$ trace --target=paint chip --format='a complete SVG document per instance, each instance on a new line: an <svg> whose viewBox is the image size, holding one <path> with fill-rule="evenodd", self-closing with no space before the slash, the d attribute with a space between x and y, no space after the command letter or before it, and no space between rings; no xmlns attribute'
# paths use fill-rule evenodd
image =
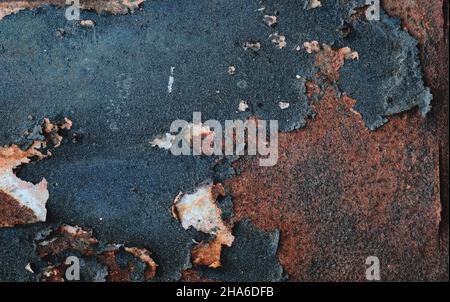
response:
<svg viewBox="0 0 450 302"><path fill-rule="evenodd" d="M45 221L47 212L45 206L50 194L47 189L47 182L44 178L36 185L19 179L12 170L19 166L31 162L30 158L35 157L43 158L45 156L37 150L42 147L43 142L35 142L28 150L22 151L18 146L14 145L7 147L0 147L0 227L11 227L22 224L28 224Z"/></svg>
<svg viewBox="0 0 450 302"><path fill-rule="evenodd" d="M277 16L269 15L264 15L264 19L263 17L265 23L270 27L271 27L277 24Z"/></svg>
<svg viewBox="0 0 450 302"><path fill-rule="evenodd" d="M230 65L228 68L228 74L230 75L234 75L236 72L236 67L234 65Z"/></svg>
<svg viewBox="0 0 450 302"><path fill-rule="evenodd" d="M317 8L322 6L321 1L319 0L309 0L306 5L306 9L312 9Z"/></svg>
<svg viewBox="0 0 450 302"><path fill-rule="evenodd" d="M43 124L42 125L42 129L45 136L47 140L49 140L53 144L55 148L60 146L61 143L63 139L63 137L58 133L62 130L69 130L73 127L73 122L69 119L68 118L64 118L62 122L52 123L48 118L44 118Z"/></svg>
<svg viewBox="0 0 450 302"><path fill-rule="evenodd" d="M311 54L311 53L316 52L316 53L320 51L320 47L318 41L314 41L310 42L304 42L304 44L303 45L307 52Z"/></svg>
<svg viewBox="0 0 450 302"><path fill-rule="evenodd" d="M137 257L145 264L146 264L145 277L146 281L154 278L156 274L156 271L158 266L155 261L151 258L150 253L147 249L142 248L130 247L132 248L126 247L125 246L125 251Z"/></svg>
<svg viewBox="0 0 450 302"><path fill-rule="evenodd" d="M218 206L216 200L219 196L225 196L224 187L220 184L207 184L197 189L194 193L190 194L181 193L175 198L172 209L173 214L181 223L183 228L187 230L192 227L196 230L206 234L214 235L214 239L208 242L201 242L194 247L192 253L192 260L193 264L198 265L208 266L212 268L216 268L221 266L220 257L222 245L230 247L234 240L231 230L222 220L222 211Z"/></svg>
<svg viewBox="0 0 450 302"><path fill-rule="evenodd" d="M32 158L38 158L39 160L51 155L51 151L47 150L47 155L38 150L47 146L51 142L54 148L59 147L63 139L58 132L61 130L69 130L72 126L72 122L66 118L62 122L53 123L46 117L41 125L41 131L45 138L45 141L38 140L33 142L28 149L24 151L15 145L0 147L0 227L12 227L16 225L36 223L45 221L47 212L45 206L50 194L47 189L47 182L44 178L36 185L19 179L14 173L14 169L24 164L28 164Z"/></svg>
<svg viewBox="0 0 450 302"><path fill-rule="evenodd" d="M287 44L286 42L286 38L284 35L280 35L277 33L272 33L269 37L272 43L276 45L277 48L281 49L285 48Z"/></svg>
<svg viewBox="0 0 450 302"><path fill-rule="evenodd" d="M246 102L248 101L242 100L241 100L239 104L238 109L239 111L243 112L247 111L247 110L249 107L248 103Z"/></svg>
<svg viewBox="0 0 450 302"><path fill-rule="evenodd" d="M279 107L283 110L288 109L290 105L288 102L284 102L280 101L279 103Z"/></svg>
<svg viewBox="0 0 450 302"><path fill-rule="evenodd" d="M65 263L61 261L66 258L61 256L66 255L67 251L77 251L78 257L83 258L83 262L91 261L90 264L98 267L95 274L90 276L93 280L88 279L83 281L133 281L136 279L143 281L147 281L155 277L158 266L151 256L151 253L146 248L132 247L128 247L121 244L108 244L104 242L99 242L93 235L93 230L86 230L81 227L64 224L55 230L48 229L42 237L40 233L35 237L37 248L38 257L48 265L41 272L41 281L64 281ZM128 259L124 266L121 262L123 258Z"/></svg>
<svg viewBox="0 0 450 302"><path fill-rule="evenodd" d="M195 136L196 137L200 137L204 140L208 140L212 141L215 134L213 130L208 126L201 124L188 123L177 135L173 135L170 133L166 133L162 135L157 136L149 142L153 147L157 147L161 149L170 150L174 143L180 141L180 138L186 142L192 147ZM195 151L201 151L200 149Z"/></svg>
<svg viewBox="0 0 450 302"><path fill-rule="evenodd" d="M29 262L25 267L25 269L29 272L34 274L34 272L32 268L31 269L31 265Z"/></svg>
<svg viewBox="0 0 450 302"><path fill-rule="evenodd" d="M261 49L261 43L259 42L245 42L244 45L244 50L250 49L254 51L257 51Z"/></svg>
<svg viewBox="0 0 450 302"><path fill-rule="evenodd" d="M172 146L173 143L176 138L176 136L169 133L166 133L162 135L162 136L154 138L150 143L153 147L157 147L161 149L169 150Z"/></svg>
<svg viewBox="0 0 450 302"><path fill-rule="evenodd" d="M89 28L93 28L95 26L95 22L92 20L81 20L80 23L81 26L84 27Z"/></svg>

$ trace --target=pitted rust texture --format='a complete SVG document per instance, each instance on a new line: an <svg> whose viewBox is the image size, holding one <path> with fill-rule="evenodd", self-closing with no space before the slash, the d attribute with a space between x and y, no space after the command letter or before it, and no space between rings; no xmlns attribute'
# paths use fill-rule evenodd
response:
<svg viewBox="0 0 450 302"><path fill-rule="evenodd" d="M278 255L291 280L306 281L363 281L365 277L363 270L366 257L374 255L380 258L383 264L384 280L433 280L440 279L445 268L440 262L439 240L437 236L440 219L438 160L438 149L433 135L428 128L425 121L413 114L403 114L393 118L389 124L374 132L366 129L359 115L350 109L356 102L344 96L338 100L330 87L323 98L313 106L318 115L302 130L280 135L280 158L277 166L273 168L260 168L255 161L240 161L238 167L243 170L242 174L227 183L234 197L235 220L249 218L260 228L266 230L281 229L281 239Z"/></svg>
<svg viewBox="0 0 450 302"><path fill-rule="evenodd" d="M53 197L49 208L53 213L52 225L71 219L84 226L95 225L103 220L98 235L103 243L115 238L154 248L157 262L162 264L158 271L160 280L176 280L183 271L182 280L282 280L282 272L275 254L280 241L278 256L292 280L364 280L364 264L366 256L375 255L381 259L383 280L439 280L448 278L448 264L438 235L448 230L448 223L441 223L440 212L448 212L448 202L441 211L440 197L449 194L440 184L448 182L448 131L448 105L445 101L424 121L412 112L392 117L390 123L374 133L366 129L362 117L372 129L382 126L353 110L354 103L364 99L336 98L340 69L355 77L347 81L347 86L357 93L366 81L379 71L376 67L365 73L360 70L368 65L384 67L374 86L380 83L397 91L397 105L387 104L392 110L374 112L381 118L419 105L428 110L428 104L412 98L414 87L424 90L415 49L415 41L389 20L372 24L357 23L358 14L349 18L360 27L356 37L341 36L335 28L347 18L346 9L363 1L323 2L323 6L306 12L300 10L297 1L265 1L267 12L257 11L260 2L216 2L233 12L237 4L243 7L238 13L231 13L225 23L217 22L223 12L194 21L181 12L192 10L210 12L210 2L147 2L148 7L131 18L88 15L97 29L70 27L55 16L62 13L50 7L34 12L27 12L5 19L6 34L0 47L0 55L13 76L26 69L17 68L17 61L26 60L13 50L30 44L43 53L41 41L48 43L53 65L64 66L67 52L72 54L72 48L60 45L79 45L79 59L96 53L100 59L96 73L82 64L72 64L73 80L90 95L93 107L84 108L85 97L76 93L53 91L47 83L49 73L29 73L24 77L37 82L29 87L49 87L48 94L37 94L34 101L24 100L22 106L45 103L48 107L39 106L36 110L57 113L66 110L65 96L73 104L87 138L76 148L63 149L67 155L49 168L39 165L24 172L27 177L44 173L51 178ZM202 99L197 105L213 117L223 119L230 116L229 107L237 108L245 87L249 110L235 111L244 118L254 114L262 119L275 118L285 123L281 130L289 131L303 127L313 115L309 105L314 107L318 118L307 124L305 129L280 136L281 159L274 168L259 168L256 161L240 161L237 165L244 173L226 183L235 199L236 244L221 251L221 245L209 245L206 250L192 249L191 238L167 217L171 195L191 190L210 175L210 163L183 158L176 161L161 150L146 150L142 142L166 129L175 112L180 118L194 111L190 103L179 106L190 94L190 76L194 73L207 82L197 81L193 100ZM83 259L106 279L113 281L146 280L155 275L156 265L142 249L113 248L100 251L101 261L81 248L84 242L73 244L57 240L53 256L63 257L66 250L75 250L87 255ZM314 60L293 48L305 40L317 39L332 46L317 55L315 64L333 87L320 82L302 82L313 80ZM167 76L152 67L179 65L185 53L195 60L184 61L189 79L183 78L177 67L175 90L166 95ZM21 240L11 245L15 250L1 258L6 264L15 252L26 255L26 234L28 230L2 231L0 239L8 245L11 234ZM10 117L4 121L5 139L13 133L22 110L5 101L4 110ZM191 29L209 28L214 23L219 32L233 32L230 39L200 31L202 44L191 38L179 44L178 36L191 36ZM200 267L198 271L186 270L189 251L195 262L199 254L214 256L206 264L220 263L224 266L216 269ZM427 50L433 53L433 42L443 23L427 23L423 30L433 38L422 39L422 61ZM439 63L432 59L424 66L438 84L432 93L448 95L448 83L434 74ZM91 108L110 108L106 95L117 88L126 102L103 115ZM65 266L58 261L40 271L50 280L62 280ZM375 65L384 58L399 67L403 86L390 86L389 64ZM366 34L374 34L382 42L384 35L392 38L380 59ZM16 30L14 22L29 25L24 28L38 29L19 43L12 39ZM11 280L21 275L22 265L16 260L14 269L0 270L0 277ZM347 51L339 53L348 43L363 56L361 61L345 62ZM149 91L156 105L163 105L169 113L151 114L146 104ZM369 92L360 109L373 106L383 109L382 98L376 98ZM12 88L1 95L15 100L24 90L11 85L6 75L4 85ZM92 34L113 47L102 52L85 38ZM237 64L231 73L248 80L236 86L226 69L231 64ZM205 60L205 55L227 50L218 61ZM276 23L269 24L263 15L277 12ZM68 72L56 68L55 78L65 80ZM29 66L46 58L45 54L30 57ZM59 144L59 136L52 135L51 126L47 135L55 145ZM171 52L157 52L171 43L178 46ZM430 17L421 13L407 17L422 21ZM435 53L448 62L438 41ZM132 53L141 60L125 60L122 53ZM48 42L48 28L53 29L56 42ZM144 69L139 78L121 77ZM284 100L291 101L287 111L277 105ZM242 37L241 20L251 36ZM319 34L310 26L302 28L303 22L317 25ZM446 132L447 138L438 149L437 141ZM408 55L408 61L396 60L397 54ZM270 233L256 230L246 218ZM117 70L123 68L125 74L114 77ZM147 29L160 35L149 38ZM90 78L84 83L77 72ZM60 179L68 180L58 186L54 185ZM210 80L222 89L211 88ZM109 62L123 62L120 68ZM127 219L131 208L134 220ZM163 90L153 89L162 82ZM139 23L139 30L128 31ZM222 97L231 103L223 106ZM424 3L423 8L438 7ZM133 47L142 43L147 49ZM143 123L137 126L135 116ZM159 13L171 9L172 14ZM270 87L275 82L279 90ZM109 157L103 160L106 151Z"/></svg>
<svg viewBox="0 0 450 302"><path fill-rule="evenodd" d="M20 202L8 194L0 190L0 227L10 226L14 226L20 224L37 221L37 217L32 210L20 204Z"/></svg>
<svg viewBox="0 0 450 302"><path fill-rule="evenodd" d="M151 257L150 253L146 248L128 247L118 244L107 244L99 241L93 236L93 232L76 226L63 225L54 231L43 232L49 234L42 239L37 236L36 243L38 257L42 260L32 265L38 268L44 267L40 271L41 281L54 282L61 282L65 281L64 276L69 265L66 261L66 257L76 255L80 262L80 269L81 281L108 281L113 282L146 281L154 279L158 265Z"/></svg>
<svg viewBox="0 0 450 302"><path fill-rule="evenodd" d="M206 278L202 278L197 270L192 269L188 269L184 271L183 271L181 280L179 281L186 282L214 282L211 280Z"/></svg>
<svg viewBox="0 0 450 302"><path fill-rule="evenodd" d="M329 91L323 100L314 105L318 116L303 129L280 137L280 150L285 150L278 167L271 170L257 168L254 164L238 163L245 172L229 184L233 192L237 219L250 218L260 227L266 230L281 228L282 233L279 258L293 280L363 280L362 265L368 254L378 255L385 266L384 280L448 280L448 39L448 9L442 1L383 1L388 13L400 16L406 29L420 41L421 60L424 65L425 83L430 86L434 96L432 116L423 121L415 113L405 113L391 119L390 124L372 133L363 129L360 119L352 109L354 102L348 98L338 99ZM320 92L320 87L309 81L308 86L309 97ZM400 271L412 263L418 263L414 269Z"/></svg>
<svg viewBox="0 0 450 302"><path fill-rule="evenodd" d="M448 1L444 0L433 1L419 0L401 0L397 1L391 0L384 0L383 5L387 12L391 15L400 17L403 25L409 33L419 40L421 52L421 61L423 66L425 83L430 87L434 97L432 116L435 121L434 128L436 132L436 143L439 144L439 150L440 191L442 207L442 220L440 230L440 237L442 241L441 248L446 250L446 257L448 262L449 216L449 150L448 146L449 134L449 82L448 78L449 66L448 56L449 10Z"/></svg>

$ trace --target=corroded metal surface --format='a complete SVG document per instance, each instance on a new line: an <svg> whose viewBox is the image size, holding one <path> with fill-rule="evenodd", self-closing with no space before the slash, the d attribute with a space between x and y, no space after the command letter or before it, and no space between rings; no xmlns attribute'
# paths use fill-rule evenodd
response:
<svg viewBox="0 0 450 302"><path fill-rule="evenodd" d="M448 9L445 1L384 1L379 21L367 21L365 1L184 0L162 1L82 1L81 21L66 21L63 1L0 1L0 246L0 281L65 281L68 255L80 258L82 281L365 281L365 261L368 256L380 257L383 281L427 280L448 280ZM217 129L196 126L192 112L202 112L202 120L249 120L251 125L260 125L257 121L277 120L280 127L277 164L263 168L257 156L206 156L194 142L219 138ZM174 156L169 152L178 138L169 132L170 122L179 119L188 120L180 135L199 156Z"/></svg>

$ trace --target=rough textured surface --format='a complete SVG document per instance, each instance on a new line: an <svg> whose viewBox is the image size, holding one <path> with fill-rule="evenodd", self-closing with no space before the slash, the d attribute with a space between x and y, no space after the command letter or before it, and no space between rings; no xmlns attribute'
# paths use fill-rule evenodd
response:
<svg viewBox="0 0 450 302"><path fill-rule="evenodd" d="M345 38L346 46L358 51L361 55L359 60L349 61L340 71L341 78L339 82L339 87L357 101L355 109L361 113L368 127L373 130L384 124L388 116L405 111L414 106L418 106L423 116L430 111L432 96L428 89L424 89L421 71L419 65L417 41L399 28L399 21L382 14L380 21L375 22L360 18L352 24L350 33Z"/></svg>
<svg viewBox="0 0 450 302"><path fill-rule="evenodd" d="M440 198L442 206L440 232L441 248L445 250L444 259L447 263L447 279L448 281L449 213L449 105L449 82L448 78L449 68L448 52L449 52L448 42L449 26L449 10L448 1L443 0L435 1L427 1L421 0L413 1L409 0L395 1L388 1L384 0L383 4L389 14L400 17L404 28L420 42L421 57L421 61L423 65L425 82L429 85L434 97L433 107L431 119L435 133L436 141L439 145Z"/></svg>
<svg viewBox="0 0 450 302"><path fill-rule="evenodd" d="M30 162L30 158L34 156L44 156L36 149L40 148L41 143L38 142L25 151L23 151L15 145L0 148L0 227L9 227L17 225L37 222L46 220L46 210L45 206L49 196L47 188L47 182L44 178L36 185L19 179L12 171L22 164L26 164Z"/></svg>
<svg viewBox="0 0 450 302"><path fill-rule="evenodd" d="M41 160L52 155L51 150L60 146L63 138L60 134L65 130L70 130L72 123L69 119L65 118L63 122L57 122L53 123L46 117L41 125L36 125L31 133L27 131L23 131L23 136L31 142L25 151L16 145L0 147L0 227L10 227L21 224L27 224L46 221L46 203L49 197L49 193L47 189L47 182L45 178L35 185L29 182L24 181L17 177L14 171L18 169L24 164L28 164L35 158Z"/></svg>
<svg viewBox="0 0 450 302"><path fill-rule="evenodd" d="M245 220L238 223L233 230L236 237L236 240L231 248L224 248L223 263L222 267L216 269L200 268L200 276L216 281L221 281L244 282L250 280L254 282L260 282L281 281L283 277L283 270L279 263L276 254L278 246L279 236L279 232L277 231L266 233L256 229L250 222Z"/></svg>
<svg viewBox="0 0 450 302"><path fill-rule="evenodd" d="M139 5L146 0L79 0L81 10L93 10L98 13L121 14L126 14L139 8ZM35 9L48 4L60 7L65 7L67 0L2 0L0 3L0 20L5 17L25 9Z"/></svg>
<svg viewBox="0 0 450 302"><path fill-rule="evenodd" d="M63 10L47 6L5 17L0 22L0 146L16 144L26 149L31 141L20 134L35 128L40 119L69 116L75 123L71 133L54 152L52 160L25 166L18 173L22 179L33 182L47 178L49 194L47 223L0 231L0 280L40 280L39 276L24 269L28 263L40 263L33 240L38 232L65 223L94 229L98 241L149 248L158 267L154 280L202 280L275 281L284 280L282 265L292 280L364 280L364 258L373 254L382 258L384 280L448 280L448 253L448 223L441 223L441 196L447 196L442 208L448 212L448 192L440 186L442 177L448 177L448 105L440 95L448 94L448 83L434 58L438 57L448 62L448 55L444 54L445 43L428 41L441 41L440 30L446 26L437 5L420 5L420 14L411 14L411 20L418 20L410 29L421 43L423 61L426 50L436 54L425 62L425 74L436 98L432 104L437 110L423 118L416 116L416 110L389 118L390 122L379 129L388 116L417 107L426 113L430 97L422 82L415 40L401 30L399 22L383 15L383 21L369 22L350 14L365 1L323 1L310 7L310 1L222 1L146 1L134 15L114 16L83 12L83 18L93 21L94 27L65 20ZM150 141L169 130L170 123L176 119L192 120L192 111L201 111L203 120L211 118L219 120L254 117L279 120L281 131L295 131L280 135L280 162L274 168L261 168L251 159L239 161L235 166L242 173L236 177L228 159L200 156L173 157L168 151L151 147ZM222 249L221 268L192 267L193 241L209 242L210 238L183 227L171 214L173 199L180 192L194 192L208 178L220 183L227 180L226 196L217 201L225 221L235 223L232 233L236 240L231 247ZM121 251L105 251L102 264L89 257L83 258L88 280L105 279L113 266L115 280L126 280L132 271L146 272L141 262L129 265L130 253ZM328 45L333 51L348 47L359 53L359 60L347 60L331 73L318 64L317 57L301 48L304 42L315 40ZM63 267L57 261L46 268L49 280L61 280ZM268 24L265 15L276 16L276 23ZM238 109L243 99L248 107L243 112ZM338 96L345 91L355 100ZM415 1L402 1L406 7ZM393 12L399 6L387 5ZM132 280L144 280L140 274Z"/></svg>
<svg viewBox="0 0 450 302"><path fill-rule="evenodd" d="M439 180L439 152L433 136L425 121L413 114L405 114L394 118L380 130L372 132L365 128L360 116L351 109L355 102L347 97L337 99L331 87L323 99L314 104L318 115L304 129L280 136L280 159L277 167L265 169L258 167L256 162L250 163L243 161L237 165L243 172L229 183L234 200L236 220L249 218L260 228L267 230L281 229L281 237L279 253L280 261L292 280L305 281L323 280L336 281L365 280L365 259L371 255L379 257L382 262L382 280L437 280L446 275L446 265L441 262L440 243L438 235L440 219Z"/></svg>
<svg viewBox="0 0 450 302"><path fill-rule="evenodd" d="M222 185L207 184L202 186L191 194L179 193L176 198L172 209L175 218L179 220L184 229L194 228L196 230L205 234L210 234L213 238L208 242L202 242L196 245L192 251L192 263L195 265L205 265L214 268L221 267L221 255L222 245L230 247L233 244L234 238L229 227L222 221L222 212L216 201L217 197L225 195L224 190Z"/></svg>
<svg viewBox="0 0 450 302"><path fill-rule="evenodd" d="M157 265L151 257L150 253L146 248L128 247L121 245L100 242L93 236L93 232L85 230L77 226L62 225L55 230L48 229L37 235L35 239L38 254L40 261L32 263L36 272L41 281L54 282L61 282L65 281L65 271L69 265L66 261L66 257L71 256L78 256L80 263L80 281L88 281L92 282L103 281L119 282L128 281L145 281L153 279L157 269Z"/></svg>

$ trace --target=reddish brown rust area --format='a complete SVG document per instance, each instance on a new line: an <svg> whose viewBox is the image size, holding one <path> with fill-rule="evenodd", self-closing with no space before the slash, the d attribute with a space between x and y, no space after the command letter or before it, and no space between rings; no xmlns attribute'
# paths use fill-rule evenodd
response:
<svg viewBox="0 0 450 302"><path fill-rule="evenodd" d="M45 257L49 255L58 255L62 252L66 250L75 250L81 253L86 256L90 256L95 254L95 246L93 246L99 242L92 236L92 232L86 231L78 227L74 227L66 225L59 228L55 233L50 240L42 242L38 246L38 254L40 258Z"/></svg>
<svg viewBox="0 0 450 302"><path fill-rule="evenodd" d="M83 257L93 256L100 262L105 264L108 270L107 281L116 282L125 282L134 280L131 275L137 271L136 267L137 263L141 262L146 266L142 276L144 280L149 280L155 277L158 264L152 259L149 251L143 248L129 247L110 246L107 250L100 250L98 241L93 235L92 231L88 231L76 226L63 225L51 234L44 240L39 242L37 247L38 255L41 259L46 259L51 263L52 256L58 258L63 252L68 250L80 252ZM66 265L57 261L42 271L42 280L51 282L64 281L64 273ZM120 252L131 256L130 260L123 267L118 263L117 256Z"/></svg>
<svg viewBox="0 0 450 302"><path fill-rule="evenodd" d="M440 152L440 170L442 214L442 221L440 231L442 243L441 247L446 250L447 263L448 263L449 215L449 150L448 146L449 134L449 82L448 78L449 66L448 56L449 10L448 1L444 0L436 0L432 1L422 0L382 0L383 7L391 15L400 17L404 28L413 36L418 39L421 52L421 61L424 72L424 79L426 83L431 89L434 98L432 103L433 107L431 114L435 121L434 129L436 134L436 143L439 144Z"/></svg>
<svg viewBox="0 0 450 302"><path fill-rule="evenodd" d="M308 98L312 98L315 95L319 95L321 91L320 87L314 82L312 81L308 81L305 83L306 89L306 95Z"/></svg>
<svg viewBox="0 0 450 302"><path fill-rule="evenodd" d="M330 45L323 44L322 47L316 56L316 60L315 65L319 68L320 72L328 78L331 82L339 80L339 72L340 68L344 66L345 60L350 59L357 59L357 52L352 52L351 49L346 47L338 49L333 49Z"/></svg>
<svg viewBox="0 0 450 302"><path fill-rule="evenodd" d="M124 265L120 265L117 259L118 255L121 251L118 247L110 250L102 252L98 257L101 262L107 266L108 272L107 281L112 282L129 282L133 280L132 275L137 271L136 264L138 263L130 260ZM150 280L155 276L156 272L157 265L150 256L148 251L144 249L132 248L124 248L125 252L131 255L135 256L137 261L142 261L146 266L144 273L144 280Z"/></svg>
<svg viewBox="0 0 450 302"><path fill-rule="evenodd" d="M274 168L259 168L256 161L249 162L241 161L237 165L245 171L237 178L227 183L234 197L236 220L249 218L261 228L268 230L279 228L282 234L279 251L279 259L293 280L364 280L364 259L371 254L379 256L383 264L383 280L448 280L448 39L448 8L440 1L385 0L383 3L389 14L401 16L404 25L420 42L422 63L425 70L425 82L431 87L434 97L432 114L424 120L412 112L393 117L388 124L375 132L368 131L351 107L354 102L348 98L336 99L333 92L329 90L322 101L314 105L317 116L305 129L280 135L280 161ZM332 79L336 79L339 64L322 64L321 72ZM310 81L307 87L309 96L319 93L318 87ZM329 56L321 62L339 62ZM441 202L443 216L441 221Z"/></svg>
<svg viewBox="0 0 450 302"><path fill-rule="evenodd" d="M104 252L100 255L100 260L106 265L108 269L108 273L107 280L110 282L127 282L131 281L131 277L132 273L136 270L135 266L130 260L125 267L121 267L117 262L116 257L118 250L112 250Z"/></svg>
<svg viewBox="0 0 450 302"><path fill-rule="evenodd" d="M57 266L49 266L44 269L42 274L41 281L44 282L64 282L65 280L64 278L66 267L65 263Z"/></svg>
<svg viewBox="0 0 450 302"><path fill-rule="evenodd" d="M222 244L220 240L215 239L210 242L204 242L197 244L199 245L194 246L191 252L191 258L192 264L197 265L210 266L208 267L216 268L221 266L221 258Z"/></svg>
<svg viewBox="0 0 450 302"><path fill-rule="evenodd" d="M36 217L31 209L20 205L20 203L9 195L0 190L0 227L5 227L12 226L20 224L24 224L30 221L35 221Z"/></svg>
<svg viewBox="0 0 450 302"><path fill-rule="evenodd" d="M191 269L189 269L182 272L182 276L180 281L185 282L214 282L211 280L206 278L202 278L199 274L198 271Z"/></svg>
<svg viewBox="0 0 450 302"><path fill-rule="evenodd" d="M385 126L378 131L372 132L365 127L359 115L351 111L354 101L346 97L337 100L334 92L330 87L322 100L313 105L317 115L304 129L279 135L279 160L277 165L270 168L258 166L258 160L239 161L237 165L245 172L226 183L233 195L236 215L235 220L250 218L258 227L266 230L281 229L281 238L278 255L283 266L293 280L311 281L324 280L365 280L364 265L366 257L375 255L383 259L383 280L438 279L442 271L437 236L440 217L438 161L438 148L425 120L411 113L395 117ZM415 265L414 269L406 269L411 263Z"/></svg>
<svg viewBox="0 0 450 302"><path fill-rule="evenodd" d="M51 155L51 151L47 149L44 155L41 150L51 145L51 148L58 148L64 138L58 133L62 130L71 130L72 122L66 117L60 122L53 123L46 117L41 125L43 134L45 135L45 141L34 141L26 151L15 145L0 147L0 227L12 227L19 224L28 224L46 220L46 215L45 205L48 199L49 195L47 188L47 183L44 178L37 186L23 181L14 174L13 170L23 164L28 164L32 159L36 158L40 160Z"/></svg>
<svg viewBox="0 0 450 302"><path fill-rule="evenodd" d="M132 247L134 248L125 248L125 251L133 255L138 258L144 263L146 264L146 268L144 273L146 281L147 280L149 280L155 277L156 273L157 266L158 266L155 262L151 257L149 251L145 249L138 248Z"/></svg>
<svg viewBox="0 0 450 302"><path fill-rule="evenodd" d="M41 215L43 211L39 211L45 204L48 198L47 185L45 179L36 185L22 181L14 174L13 170L23 164L29 163L34 156L40 159L45 157L38 149L46 143L35 141L26 151L21 150L17 145L13 145L4 147L0 147L0 227L12 227L16 225L33 223L45 220L45 214ZM35 212L37 208L38 212Z"/></svg>

